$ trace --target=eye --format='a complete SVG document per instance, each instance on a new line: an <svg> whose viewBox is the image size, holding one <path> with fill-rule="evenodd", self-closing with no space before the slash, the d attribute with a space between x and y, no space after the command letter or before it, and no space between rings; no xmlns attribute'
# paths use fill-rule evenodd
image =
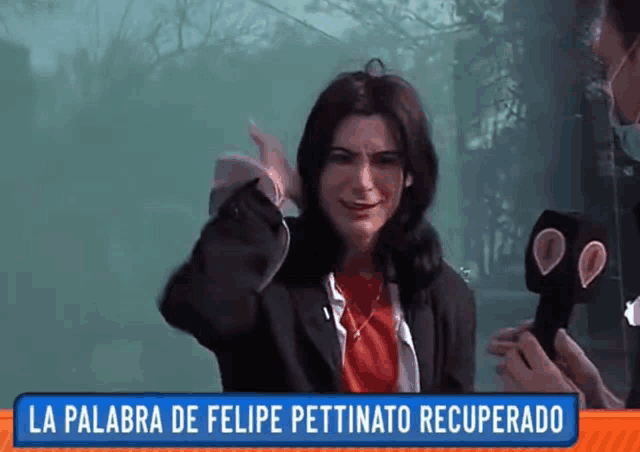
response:
<svg viewBox="0 0 640 452"><path fill-rule="evenodd" d="M353 156L348 153L344 151L340 150L332 150L329 155L328 157L329 161L337 163L342 163L344 164L349 163L353 161Z"/></svg>
<svg viewBox="0 0 640 452"><path fill-rule="evenodd" d="M379 154L375 160L377 164L386 165L395 165L401 163L402 159L399 153L391 152Z"/></svg>

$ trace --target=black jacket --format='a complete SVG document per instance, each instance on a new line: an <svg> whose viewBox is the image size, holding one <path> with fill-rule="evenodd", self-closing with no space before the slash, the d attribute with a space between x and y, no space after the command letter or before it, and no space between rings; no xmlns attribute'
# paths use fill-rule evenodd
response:
<svg viewBox="0 0 640 452"><path fill-rule="evenodd" d="M169 324L192 335L217 356L225 391L279 392L341 392L341 355L334 321L326 318L323 308L329 305L328 294L320 281L293 282L281 277L278 264L287 248L281 239L285 230L281 212L253 184L235 191L204 228L190 258L171 277L160 300L160 311ZM458 393L474 391L476 330L475 297L461 277L443 262L438 271L428 275L413 275L412 283L398 286L406 320L411 332L419 364L421 392ZM291 234L294 239L301 232L294 229ZM287 219L287 225L296 221Z"/></svg>

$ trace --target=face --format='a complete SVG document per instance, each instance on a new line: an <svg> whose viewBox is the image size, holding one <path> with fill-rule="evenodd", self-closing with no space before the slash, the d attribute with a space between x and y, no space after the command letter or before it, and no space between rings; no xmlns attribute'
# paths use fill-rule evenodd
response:
<svg viewBox="0 0 640 452"><path fill-rule="evenodd" d="M618 32L609 19L603 19L595 24L593 47L595 54L601 58L607 67L607 79L612 85L612 94L615 99L617 113L625 123L634 123L640 112L640 89L637 82L640 69L640 55L637 51L639 47L635 46L630 49L625 48L622 35Z"/></svg>
<svg viewBox="0 0 640 452"><path fill-rule="evenodd" d="M380 230L398 209L405 184L403 155L392 133L389 123L379 116L350 116L341 123L336 131L320 181L320 200L321 206L339 232L349 245L365 250L372 246Z"/></svg>

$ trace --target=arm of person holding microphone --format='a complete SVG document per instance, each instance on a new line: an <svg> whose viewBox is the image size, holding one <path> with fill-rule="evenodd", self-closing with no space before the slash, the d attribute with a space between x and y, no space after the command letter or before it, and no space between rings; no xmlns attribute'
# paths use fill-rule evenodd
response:
<svg viewBox="0 0 640 452"><path fill-rule="evenodd" d="M554 342L556 353L555 361L549 358L529 329L533 321L528 320L516 328L508 328L498 331L490 341L488 348L489 353L501 359L497 369L506 390L510 392L574 392L579 394L581 408L606 409L625 409L624 401L618 398L606 387L599 371L576 342L569 335L564 328L557 331Z"/></svg>
<svg viewBox="0 0 640 452"><path fill-rule="evenodd" d="M171 326L191 334L203 345L217 352L231 345L231 338L248 334L259 323L261 294L278 264L283 261L287 251L289 233L280 210L287 199L298 203L299 182L296 173L287 161L280 142L251 125L249 132L251 138L259 148L260 171L252 169L247 159L230 160L223 169L211 193L209 210L211 215L189 257L171 276L159 300L159 311Z"/></svg>

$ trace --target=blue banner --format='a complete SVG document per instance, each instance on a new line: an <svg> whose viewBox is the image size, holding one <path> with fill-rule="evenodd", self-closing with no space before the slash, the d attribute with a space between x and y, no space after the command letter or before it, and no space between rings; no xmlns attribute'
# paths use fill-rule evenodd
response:
<svg viewBox="0 0 640 452"><path fill-rule="evenodd" d="M293 447L413 447L417 446L472 447L528 447L570 447L578 440L578 400L574 394L483 394L461 395L368 395L356 394L332 395L194 394L24 394L17 398L14 407L14 447Z"/></svg>

